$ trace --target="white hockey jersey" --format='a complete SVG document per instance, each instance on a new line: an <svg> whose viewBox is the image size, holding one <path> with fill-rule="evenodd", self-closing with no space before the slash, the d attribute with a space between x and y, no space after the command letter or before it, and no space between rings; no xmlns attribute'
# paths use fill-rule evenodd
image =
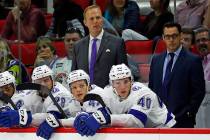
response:
<svg viewBox="0 0 210 140"><path fill-rule="evenodd" d="M29 111L29 109L32 113L33 114L39 112L43 111L42 110L43 103L41 98L42 97L38 96L38 92L35 90L24 90L20 91L16 91L11 98L12 102L13 102L17 109L25 109ZM4 101L0 101L0 105L1 107L4 106L8 106L13 109L14 109L10 103L7 103L9 104L2 102Z"/></svg>
<svg viewBox="0 0 210 140"><path fill-rule="evenodd" d="M156 94L147 87L141 83L137 82L134 82L131 88L131 90L129 95L125 100L121 100L119 96L116 94L111 86L108 86L104 88L104 93L105 94L101 95L104 100L106 104L110 109L112 113L111 118L111 125L113 126L130 127L150 127L148 128L155 127L171 127L175 124L174 115L168 111L166 107L157 96Z"/></svg>
<svg viewBox="0 0 210 140"><path fill-rule="evenodd" d="M38 91L34 90L22 90L24 91L15 92L15 94L11 98L14 103L18 109L27 109L27 110L32 112L32 114L39 113L46 113L52 111L57 111L59 112L58 108L55 106L53 102L49 96L48 97L44 99L38 95ZM70 93L64 86L57 82L56 81L52 90L51 89L51 94L53 95L55 99L64 111L66 111L67 115L68 115L68 104L71 98L71 94ZM1 104L6 106L6 105L11 107L11 105L9 104L1 103Z"/></svg>
<svg viewBox="0 0 210 140"><path fill-rule="evenodd" d="M85 111L88 112L94 112L99 108L101 107L101 104L94 100L90 100L85 102L82 104L73 97L73 95L71 95L72 97L68 104L69 110L70 118L66 119L61 119L60 122L62 126L67 127L72 127L73 125L74 119L77 114L77 113ZM91 90L86 94L97 94L99 95L105 91L101 88L95 85L91 85Z"/></svg>
<svg viewBox="0 0 210 140"><path fill-rule="evenodd" d="M73 97L73 96L72 94L72 98L69 103L69 111L71 115L71 117L75 117L78 112L84 111L88 112L92 112L96 111L100 106L101 108L101 104L97 103L97 101L89 101L85 102L82 104ZM91 90L86 94L91 94L91 93L95 94L99 94L103 92L103 89L95 85L91 85Z"/></svg>

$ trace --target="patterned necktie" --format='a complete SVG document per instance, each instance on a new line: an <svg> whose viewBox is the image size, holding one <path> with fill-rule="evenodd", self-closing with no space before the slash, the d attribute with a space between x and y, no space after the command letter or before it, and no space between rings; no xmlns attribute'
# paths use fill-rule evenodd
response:
<svg viewBox="0 0 210 140"><path fill-rule="evenodd" d="M96 41L97 43L97 38L94 38L93 41L91 54L90 65L89 69L90 81L91 85L92 84L94 79L94 66L96 61L97 51L97 46Z"/></svg>
<svg viewBox="0 0 210 140"><path fill-rule="evenodd" d="M172 68L174 57L175 54L173 53L169 53L169 54L171 58L167 65L164 78L163 85L163 93L165 97L167 95L167 91L168 87L167 88L168 84L171 74Z"/></svg>

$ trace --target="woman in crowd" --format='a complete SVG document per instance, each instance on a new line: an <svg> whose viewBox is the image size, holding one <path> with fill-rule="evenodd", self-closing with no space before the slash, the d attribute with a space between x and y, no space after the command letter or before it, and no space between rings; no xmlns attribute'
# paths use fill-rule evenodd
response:
<svg viewBox="0 0 210 140"><path fill-rule="evenodd" d="M58 59L58 56L56 55L56 51L53 45L51 40L47 37L41 37L37 40L36 45L36 51L37 55L34 65L34 67L40 66L45 64L46 65L51 68L52 68L55 63Z"/></svg>
<svg viewBox="0 0 210 140"><path fill-rule="evenodd" d="M110 22L120 35L124 29L131 29L139 32L141 25L139 18L140 14L140 10L136 2L129 0L111 0L104 14L105 19L106 19Z"/></svg>
<svg viewBox="0 0 210 140"><path fill-rule="evenodd" d="M162 29L164 24L168 22L172 22L174 20L174 16L173 15L168 9L170 0L150 0L150 6L153 10L152 12L147 15L145 20L143 23L143 27L140 33L139 31L138 33L132 30L128 29L124 31L123 30L122 37L125 40L139 40L156 39L162 36Z"/></svg>
<svg viewBox="0 0 210 140"><path fill-rule="evenodd" d="M29 78L25 67L19 60L15 59L15 58L12 54L10 50L9 45L6 41L5 39L1 38L0 39L0 72L8 71L15 77L16 81L17 84L24 83L24 82L28 82L29 80Z"/></svg>

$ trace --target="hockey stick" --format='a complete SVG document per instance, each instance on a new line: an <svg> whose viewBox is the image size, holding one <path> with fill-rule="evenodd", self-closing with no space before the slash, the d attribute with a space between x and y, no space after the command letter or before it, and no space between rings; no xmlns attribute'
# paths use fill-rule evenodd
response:
<svg viewBox="0 0 210 140"><path fill-rule="evenodd" d="M10 103L13 108L13 109L17 110L17 108L13 101L10 99L12 98L7 95L1 92L0 93L0 100L1 100L6 103Z"/></svg>
<svg viewBox="0 0 210 140"><path fill-rule="evenodd" d="M50 90L45 86L39 84L33 83L22 83L24 84L20 84L16 86L16 90L36 90L40 92L40 96L43 97L47 97L49 94L49 96L57 108L64 118L68 118L64 111L63 110L55 99L53 95L51 94L51 90Z"/></svg>

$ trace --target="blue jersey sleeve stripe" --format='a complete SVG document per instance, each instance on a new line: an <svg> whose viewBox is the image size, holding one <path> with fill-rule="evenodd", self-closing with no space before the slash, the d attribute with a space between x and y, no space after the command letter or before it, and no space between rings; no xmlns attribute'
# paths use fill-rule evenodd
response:
<svg viewBox="0 0 210 140"><path fill-rule="evenodd" d="M139 111L132 109L131 109L128 114L131 114L141 121L144 125L145 126L147 119L147 118L146 114L143 113Z"/></svg>
<svg viewBox="0 0 210 140"><path fill-rule="evenodd" d="M171 112L168 112L167 114L167 118L165 124L166 124L171 120L173 119Z"/></svg>

